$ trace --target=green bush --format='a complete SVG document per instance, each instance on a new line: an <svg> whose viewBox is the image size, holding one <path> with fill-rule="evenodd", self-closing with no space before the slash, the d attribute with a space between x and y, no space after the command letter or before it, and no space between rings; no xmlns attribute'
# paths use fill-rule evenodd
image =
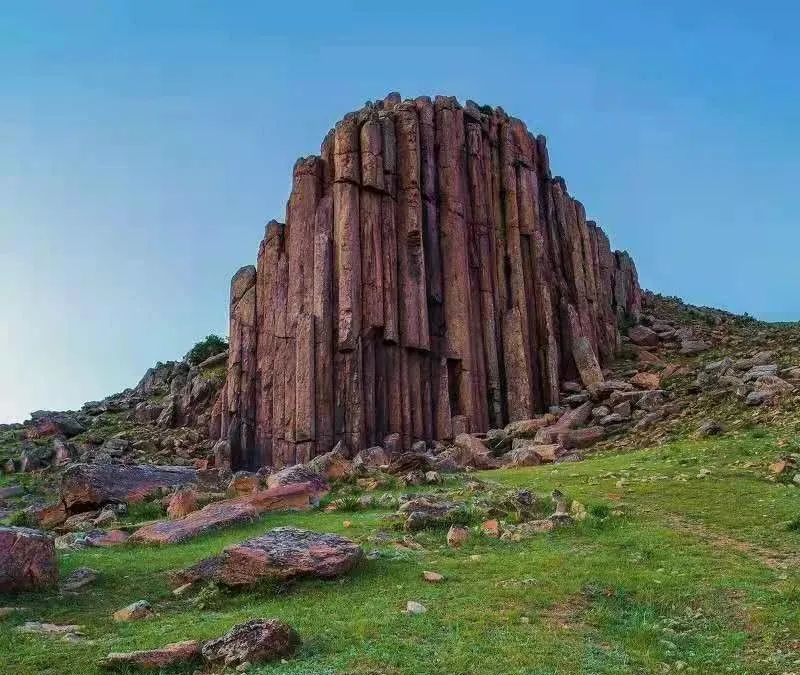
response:
<svg viewBox="0 0 800 675"><path fill-rule="evenodd" d="M207 336L202 340L196 343L187 354L185 358L191 365L196 365L211 357L228 349L228 343L227 339L212 334Z"/></svg>

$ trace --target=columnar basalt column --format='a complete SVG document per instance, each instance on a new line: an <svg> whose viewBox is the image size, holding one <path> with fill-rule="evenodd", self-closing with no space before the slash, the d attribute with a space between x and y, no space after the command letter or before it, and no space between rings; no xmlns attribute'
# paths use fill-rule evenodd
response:
<svg viewBox="0 0 800 675"><path fill-rule="evenodd" d="M268 222L255 267L241 268L231 284L229 373L218 406L219 434L229 441L233 468L301 463L342 443L348 454L395 437L403 450L420 440L450 439L464 430L481 431L540 413L557 404L562 381L578 377L586 386L603 380L602 368L620 346L620 324L639 320L642 299L634 263L627 253L612 251L604 231L587 217L584 206L570 195L563 179L552 176L546 141L504 111L444 97L403 100L395 93L345 116L324 139L319 156L302 157L295 165L285 224Z"/></svg>

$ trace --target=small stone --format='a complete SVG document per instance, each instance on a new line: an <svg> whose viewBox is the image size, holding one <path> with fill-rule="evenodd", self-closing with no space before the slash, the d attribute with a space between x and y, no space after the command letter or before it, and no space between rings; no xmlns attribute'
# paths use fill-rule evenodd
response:
<svg viewBox="0 0 800 675"><path fill-rule="evenodd" d="M483 533L489 536L494 537L500 537L500 527L498 519L491 519L483 522L481 526Z"/></svg>
<svg viewBox="0 0 800 675"><path fill-rule="evenodd" d="M431 583L438 583L443 581L444 577L439 573L432 571L423 571L423 579Z"/></svg>
<svg viewBox="0 0 800 675"><path fill-rule="evenodd" d="M73 592L81 589L93 583L98 577L99 573L94 569L87 567L80 567L71 572L61 585L63 591Z"/></svg>
<svg viewBox="0 0 800 675"><path fill-rule="evenodd" d="M348 520L344 520L342 524L344 528L350 528L352 525L352 521Z"/></svg>
<svg viewBox="0 0 800 675"><path fill-rule="evenodd" d="M419 602L413 601L408 601L406 605L406 610L405 610L407 614L421 614L427 612L427 608Z"/></svg>
<svg viewBox="0 0 800 675"><path fill-rule="evenodd" d="M174 595L179 597L183 595L191 589L193 583L186 583L176 588L172 591Z"/></svg>
<svg viewBox="0 0 800 675"><path fill-rule="evenodd" d="M134 621L151 618L154 614L150 605L146 600L141 600L117 611L113 615L113 620L120 622Z"/></svg>
<svg viewBox="0 0 800 675"><path fill-rule="evenodd" d="M448 531L447 536L447 544L452 548L457 548L463 545L467 540L469 536L469 530L465 527L457 525L452 525Z"/></svg>

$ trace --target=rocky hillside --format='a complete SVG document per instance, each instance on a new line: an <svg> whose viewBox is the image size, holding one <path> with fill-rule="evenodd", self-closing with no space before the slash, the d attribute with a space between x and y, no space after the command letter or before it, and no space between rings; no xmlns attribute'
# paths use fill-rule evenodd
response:
<svg viewBox="0 0 800 675"><path fill-rule="evenodd" d="M159 363L148 370L136 386L98 401L87 402L77 411L35 411L25 423L0 425L0 465L5 473L28 473L57 469L75 461L94 463L122 463L151 462L166 464L193 464L208 457L213 444L207 437L212 405L217 399L225 377L227 352L222 352L194 366L185 360Z"/></svg>

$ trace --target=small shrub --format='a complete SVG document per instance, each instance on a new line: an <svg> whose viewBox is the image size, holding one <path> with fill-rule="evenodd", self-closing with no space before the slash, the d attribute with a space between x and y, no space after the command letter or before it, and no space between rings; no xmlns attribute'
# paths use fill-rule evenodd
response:
<svg viewBox="0 0 800 675"><path fill-rule="evenodd" d="M800 531L800 516L796 516L786 524L786 529L790 531Z"/></svg>
<svg viewBox="0 0 800 675"><path fill-rule="evenodd" d="M190 364L196 365L211 357L224 351L228 348L228 343L227 339L212 334L207 336L202 340L198 342L190 349L185 358Z"/></svg>
<svg viewBox="0 0 800 675"><path fill-rule="evenodd" d="M611 513L611 507L607 504L602 503L598 504L593 504L588 507L588 511L590 515L594 518L601 519L605 519L609 517Z"/></svg>

